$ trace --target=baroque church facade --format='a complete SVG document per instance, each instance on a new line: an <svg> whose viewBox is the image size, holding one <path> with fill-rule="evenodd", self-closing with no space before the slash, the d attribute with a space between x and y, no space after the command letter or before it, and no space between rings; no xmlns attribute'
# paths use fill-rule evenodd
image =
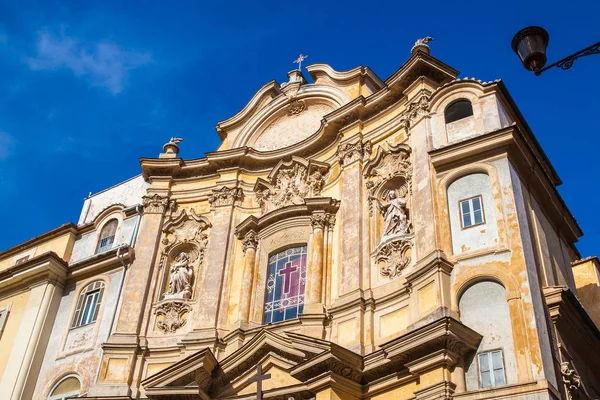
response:
<svg viewBox="0 0 600 400"><path fill-rule="evenodd" d="M440 399L595 399L600 397L600 264L596 257L582 258L574 245L582 232L555 188L562 183L502 82L457 78L459 72L431 56L426 39L414 45L409 59L384 82L367 66L340 72L322 63L305 67L313 82L309 83L300 69L288 73L289 82L265 84L240 112L216 126L222 145L204 158L185 160L178 156L181 139L172 137L158 158L141 158L141 175L87 198L77 224L67 224L0 254L0 392L8 399L62 399L73 397L96 399L315 399L319 400Z"/></svg>

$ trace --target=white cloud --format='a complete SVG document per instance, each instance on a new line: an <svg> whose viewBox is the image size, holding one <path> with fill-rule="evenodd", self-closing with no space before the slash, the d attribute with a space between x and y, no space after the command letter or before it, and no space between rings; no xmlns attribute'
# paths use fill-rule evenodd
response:
<svg viewBox="0 0 600 400"><path fill-rule="evenodd" d="M7 133L2 131L0 131L0 160L3 160L9 157L12 153L12 147L14 143L14 141L11 136Z"/></svg>
<svg viewBox="0 0 600 400"><path fill-rule="evenodd" d="M107 42L99 42L91 44L82 42L77 37L67 36L62 32L58 37L47 31L40 31L37 46L37 56L26 59L31 70L54 70L66 68L72 71L76 76L88 78L92 85L105 88L115 95L122 91L131 71L151 62L152 58L150 54L126 50L115 44Z"/></svg>

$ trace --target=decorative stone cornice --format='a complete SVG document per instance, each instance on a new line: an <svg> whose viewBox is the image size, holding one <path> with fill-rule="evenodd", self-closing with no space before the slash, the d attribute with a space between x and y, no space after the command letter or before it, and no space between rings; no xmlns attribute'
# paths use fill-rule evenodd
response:
<svg viewBox="0 0 600 400"><path fill-rule="evenodd" d="M209 195L208 199L212 208L224 206L238 205L241 201L243 197L243 190L239 187L230 188L226 186L224 186L219 189L213 189L211 194Z"/></svg>
<svg viewBox="0 0 600 400"><path fill-rule="evenodd" d="M256 249L258 245L258 238L257 233L253 230L251 230L246 233L244 237L241 241L242 243L243 252L246 253L246 252L249 248Z"/></svg>
<svg viewBox="0 0 600 400"><path fill-rule="evenodd" d="M161 196L157 192L156 194L143 196L142 204L144 208L144 213L149 214L163 214L166 210L169 203L169 198Z"/></svg>
<svg viewBox="0 0 600 400"><path fill-rule="evenodd" d="M372 150L372 145L370 141L365 141L359 140L354 143L350 143L340 144L338 147L337 155L339 163L343 165L348 165L356 161L366 159L370 157Z"/></svg>
<svg viewBox="0 0 600 400"><path fill-rule="evenodd" d="M248 231L253 230L260 234L261 230L277 222L287 218L300 217L311 217L316 212L321 212L325 214L336 214L341 201L327 197L320 197L318 198L305 198L303 204L284 207L265 214L258 218L252 215L247 218L236 227L236 234L238 239L242 240Z"/></svg>

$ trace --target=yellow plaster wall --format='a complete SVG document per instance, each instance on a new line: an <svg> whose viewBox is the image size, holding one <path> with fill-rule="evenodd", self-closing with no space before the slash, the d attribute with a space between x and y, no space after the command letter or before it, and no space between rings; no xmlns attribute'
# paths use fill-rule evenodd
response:
<svg viewBox="0 0 600 400"><path fill-rule="evenodd" d="M4 330L0 339L0 377L2 377L6 368L11 352L14 343L20 326L23 315L26 309L29 298L30 292L26 291L0 301L0 308L6 305L10 304L11 308L6 323Z"/></svg>
<svg viewBox="0 0 600 400"><path fill-rule="evenodd" d="M0 260L0 271L13 267L16 260L29 254L30 259L34 257L51 251L56 253L60 257L66 261L70 259L75 237L72 233L65 233L65 234L51 239L47 241L25 248L19 252L7 256Z"/></svg>
<svg viewBox="0 0 600 400"><path fill-rule="evenodd" d="M577 296L588 314L600 330L600 264L597 259L590 259L585 262L575 265L572 267L577 290Z"/></svg>

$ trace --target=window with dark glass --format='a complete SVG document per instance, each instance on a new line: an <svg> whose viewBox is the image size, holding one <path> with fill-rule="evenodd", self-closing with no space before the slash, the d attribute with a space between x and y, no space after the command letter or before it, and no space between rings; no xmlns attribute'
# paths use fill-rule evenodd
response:
<svg viewBox="0 0 600 400"><path fill-rule="evenodd" d="M462 229L481 224L485 222L482 203L482 196L477 196L475 197L459 201Z"/></svg>
<svg viewBox="0 0 600 400"><path fill-rule="evenodd" d="M288 249L271 255L269 259L264 308L263 324L272 323L295 318L303 311L306 280L307 252L307 245Z"/></svg>
<svg viewBox="0 0 600 400"><path fill-rule="evenodd" d="M496 386L505 385L506 383L502 350L496 350L478 354L479 374L481 388L495 387Z"/></svg>
<svg viewBox="0 0 600 400"><path fill-rule="evenodd" d="M116 231L118 226L118 222L115 218L104 225L101 232L96 249L96 253L100 253L111 249L115 239Z"/></svg>
<svg viewBox="0 0 600 400"><path fill-rule="evenodd" d="M97 281L90 284L83 289L78 298L76 307L71 326L72 328L90 324L96 321L101 303L105 285L103 281Z"/></svg>
<svg viewBox="0 0 600 400"><path fill-rule="evenodd" d="M446 108L445 113L445 122L446 124L460 120L468 117L473 115L473 110L472 105L470 101L465 99L461 99L452 103Z"/></svg>

